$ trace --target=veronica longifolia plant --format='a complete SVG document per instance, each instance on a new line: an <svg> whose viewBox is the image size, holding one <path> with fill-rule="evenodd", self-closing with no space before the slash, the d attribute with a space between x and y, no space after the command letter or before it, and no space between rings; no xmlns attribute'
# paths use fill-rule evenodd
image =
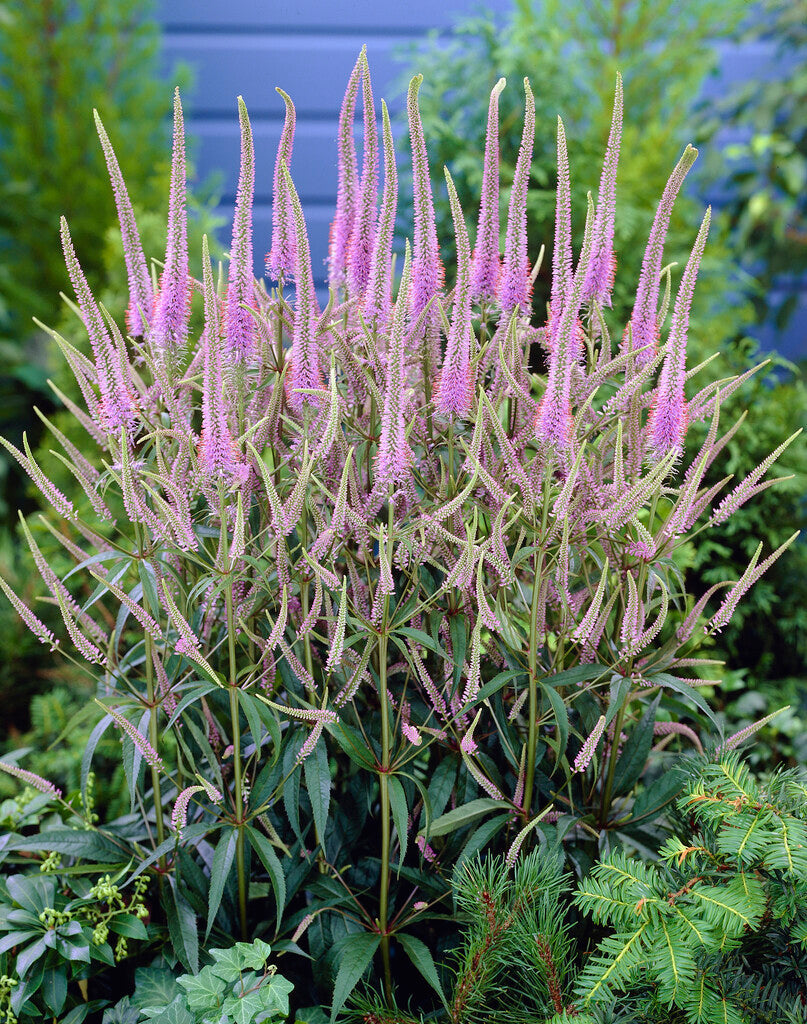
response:
<svg viewBox="0 0 807 1024"><path fill-rule="evenodd" d="M56 335L85 403L70 406L87 435L84 455L54 427L54 439L80 488L72 500L57 490L30 452L5 443L53 508L45 523L78 564L64 581L54 576L29 530L25 536L75 649L97 675L104 715L88 751L108 726L120 730L133 804L144 808L143 832L117 835L138 871L160 871L166 916L183 960L196 966L196 936L175 925L194 916L178 874L202 887L208 930L227 927L231 887L239 931L250 932L250 918L306 936L322 981L332 945L352 953L336 974L334 1014L379 949L389 990L392 936L433 983L422 943L407 931L445 892L452 867L488 843L518 852L547 829L576 850L620 830L638 842L643 822L676 795L667 777L634 799L653 744L694 744L709 715L697 651L782 549L694 601L675 563L684 540L724 519L772 481L762 479L784 444L744 482L705 487L704 475L735 428L721 423L720 405L742 382L728 379L697 390L686 367L687 321L710 219L707 211L672 303L671 273L660 268L671 203L696 153L688 147L671 177L650 234L633 316L617 347L605 315L615 263L612 243L621 132L621 83L596 203L573 212L563 124L557 125L559 182L551 307L545 325L528 320L536 241L526 239L525 207L535 123L528 81L523 137L505 233L498 226L498 82L491 97L485 175L475 246L447 170L459 262L453 293L444 292L426 155L415 78L408 97L417 220L413 252L405 246L397 288L392 274L397 155L385 106L379 147L368 64L363 50L348 83L339 130L339 199L328 268L331 291L324 309L315 290L305 218L291 171L294 111L290 98L275 170L275 229L268 263L284 289L253 280L251 206L256 172L248 113L240 99L241 167L228 274L213 272L206 243L195 279L187 268L182 110L177 98L167 257L152 305L136 227L110 142L100 129L121 214L131 288L128 338L90 293L65 222L61 224L66 260L91 349L85 355ZM276 924L247 904L249 877L265 871L275 893ZM683 436L700 420L709 427L692 464L682 464ZM204 295L204 330L188 338L189 300L194 290ZM57 641L8 587L5 593L45 644ZM360 173L352 125L361 96L366 133ZM571 216L587 217L583 250L571 252ZM534 344L546 354L546 377L528 373ZM379 151L384 155L385 183L379 207Z"/></svg>

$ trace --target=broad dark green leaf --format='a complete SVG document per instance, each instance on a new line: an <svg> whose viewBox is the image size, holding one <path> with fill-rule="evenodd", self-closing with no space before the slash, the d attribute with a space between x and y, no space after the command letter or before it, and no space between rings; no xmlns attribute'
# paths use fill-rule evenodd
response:
<svg viewBox="0 0 807 1024"><path fill-rule="evenodd" d="M86 804L87 796L87 782L93 756L100 740L103 734L110 725L112 721L111 716L105 715L96 725L92 730L82 754L80 784L82 799Z"/></svg>
<svg viewBox="0 0 807 1024"><path fill-rule="evenodd" d="M439 817L432 824L428 835L429 839L448 834L471 823L480 817L493 811L510 807L506 801L486 797L476 799L454 809Z"/></svg>
<svg viewBox="0 0 807 1024"><path fill-rule="evenodd" d="M286 900L286 882L281 863L274 849L268 839L251 826L246 826L247 836L251 846L257 854L269 876L275 895L277 918L277 928L279 931Z"/></svg>
<svg viewBox="0 0 807 1024"><path fill-rule="evenodd" d="M187 971L195 974L199 969L199 953L197 923L196 916L190 904L177 885L175 877L167 876L168 885L163 887L163 907L166 914L173 950Z"/></svg>
<svg viewBox="0 0 807 1024"><path fill-rule="evenodd" d="M456 692L459 685L466 654L467 644L467 627L465 617L456 613L450 617L449 623L453 657L453 687Z"/></svg>
<svg viewBox="0 0 807 1024"><path fill-rule="evenodd" d="M324 739L320 737L310 755L303 763L307 791L311 802L314 820L320 840L324 844L326 833L331 790L331 779L326 748Z"/></svg>
<svg viewBox="0 0 807 1024"><path fill-rule="evenodd" d="M471 704L473 706L482 702L501 690L508 682L520 677L525 678L525 673L520 670L509 670L498 673L492 680L481 687Z"/></svg>
<svg viewBox="0 0 807 1024"><path fill-rule="evenodd" d="M652 686L658 686L673 690L695 705L715 726L719 731L719 725L713 713L708 704L695 687L691 686L685 682L667 673L657 673L647 677L646 682Z"/></svg>
<svg viewBox="0 0 807 1024"><path fill-rule="evenodd" d="M682 790L686 780L685 773L676 767L663 772L652 784L641 791L633 804L631 821L636 821L648 817L652 819L668 804L674 800Z"/></svg>
<svg viewBox="0 0 807 1024"><path fill-rule="evenodd" d="M428 634L421 630L402 626L397 628L391 636L393 640L398 633L408 638L425 647L445 659L447 657L446 653L434 639Z"/></svg>
<svg viewBox="0 0 807 1024"><path fill-rule="evenodd" d="M639 778L646 764L653 740L653 730L656 712L660 701L660 693L647 708L639 723L632 730L617 762L614 774L613 787L613 795L618 796L629 792Z"/></svg>
<svg viewBox="0 0 807 1024"><path fill-rule="evenodd" d="M205 936L207 938L214 922L220 906L226 882L235 859L237 840L237 829L223 828L221 836L214 852L211 870L208 900L208 915Z"/></svg>
<svg viewBox="0 0 807 1024"><path fill-rule="evenodd" d="M381 940L381 935L363 932L350 935L342 943L339 955L339 966L335 982L330 1022L335 1021L341 1009L369 966Z"/></svg>
<svg viewBox="0 0 807 1024"><path fill-rule="evenodd" d="M261 702L251 695L242 690L238 690L238 696L239 702L246 716L252 738L257 748L259 749L262 732L262 720L257 707Z"/></svg>
<svg viewBox="0 0 807 1024"><path fill-rule="evenodd" d="M567 708L562 698L552 686L545 685L545 681L541 679L541 688L552 708L556 724L556 729L554 737L547 737L547 743L555 748L556 754L556 763L560 763L566 752L569 734L569 724Z"/></svg>
<svg viewBox="0 0 807 1024"><path fill-rule="evenodd" d="M395 937L400 943L409 958L418 971L439 996L442 1003L446 1006L446 1001L432 955L425 943L417 937L398 932Z"/></svg>
<svg viewBox="0 0 807 1024"><path fill-rule="evenodd" d="M542 678L540 682L543 686L555 688L580 682L592 681L608 675L612 671L605 666L595 663L576 666L553 675Z"/></svg>
<svg viewBox="0 0 807 1024"><path fill-rule="evenodd" d="M44 973L42 985L42 996L47 1006L52 1012L55 1018L60 1014L65 1002L67 994L67 964L61 964L56 967L47 967Z"/></svg>
<svg viewBox="0 0 807 1024"><path fill-rule="evenodd" d="M134 915L128 913L117 915L110 921L109 927L112 932L130 938L141 940L146 940L148 937L148 932L142 920Z"/></svg>
<svg viewBox="0 0 807 1024"><path fill-rule="evenodd" d="M296 764L297 755L304 742L304 737L298 734L291 742L287 742L284 753L283 762L285 781L283 787L283 802L290 825L295 835L302 841L302 836L299 811L299 803L302 772L302 767Z"/></svg>
<svg viewBox="0 0 807 1024"><path fill-rule="evenodd" d="M27 837L13 837L6 849L24 852L34 852L49 851L96 861L119 860L130 855L120 847L97 831L79 829L55 828Z"/></svg>

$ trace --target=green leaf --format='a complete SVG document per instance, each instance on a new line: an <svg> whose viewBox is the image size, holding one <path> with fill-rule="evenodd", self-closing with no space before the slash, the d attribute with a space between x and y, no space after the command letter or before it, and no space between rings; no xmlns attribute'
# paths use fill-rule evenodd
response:
<svg viewBox="0 0 807 1024"><path fill-rule="evenodd" d="M208 900L208 915L205 936L209 935L220 906L226 882L235 859L237 840L237 828L222 829L222 833L214 852L211 870Z"/></svg>
<svg viewBox="0 0 807 1024"><path fill-rule="evenodd" d="M260 743L262 731L262 719L257 707L261 704L256 698L242 690L238 690L239 701L246 716L252 738L256 746L256 750L260 747Z"/></svg>
<svg viewBox="0 0 807 1024"><path fill-rule="evenodd" d="M264 983L258 991L261 997L263 1011L285 1018L289 1013L289 996L294 987L289 980L279 975L275 974Z"/></svg>
<svg viewBox="0 0 807 1024"><path fill-rule="evenodd" d="M175 996L169 1004L146 1008L142 1011L148 1018L152 1024L195 1024L196 1016L188 1010L184 996L180 995Z"/></svg>
<svg viewBox="0 0 807 1024"><path fill-rule="evenodd" d="M674 767L665 772L649 786L641 790L633 804L631 822L647 817L654 817L682 791L686 778L683 772Z"/></svg>
<svg viewBox="0 0 807 1024"><path fill-rule="evenodd" d="M245 993L243 996L233 995L226 999L222 1007L222 1012L227 1017L231 1017L235 1024L250 1024L264 1009L264 1005L260 990Z"/></svg>
<svg viewBox="0 0 807 1024"><path fill-rule="evenodd" d="M368 751L367 746L360 732L343 722L337 723L328 723L325 728L328 733L335 738L341 748L353 762L363 768L372 770L375 766L374 756Z"/></svg>
<svg viewBox="0 0 807 1024"><path fill-rule="evenodd" d="M42 993L45 1003L55 1017L59 1015L64 1005L67 994L67 988L66 965L60 964L60 966L46 968L43 978L42 987Z"/></svg>
<svg viewBox="0 0 807 1024"><path fill-rule="evenodd" d="M413 964L430 986L435 990L444 1006L447 1006L446 1001L432 955L425 943L417 937L397 932L396 937Z"/></svg>
<svg viewBox="0 0 807 1024"><path fill-rule="evenodd" d="M393 821L398 835L400 846L400 853L399 862L403 863L406 855L408 840L408 808L404 788L399 779L388 775L389 798Z"/></svg>
<svg viewBox="0 0 807 1024"><path fill-rule="evenodd" d="M186 970L195 973L199 968L199 953L196 915L192 907L178 886L175 877L167 876L168 886L164 886L162 903L165 911L173 950Z"/></svg>
<svg viewBox="0 0 807 1024"><path fill-rule="evenodd" d="M348 935L341 945L339 959L339 968L336 976L330 1022L334 1022L338 1014L369 966L381 940L381 935L363 932Z"/></svg>
<svg viewBox="0 0 807 1024"><path fill-rule="evenodd" d="M428 788L428 802L426 820L426 830L430 832L429 826L432 817L441 815L449 801L456 780L457 770L457 763L453 757L444 757L438 763L429 781Z"/></svg>
<svg viewBox="0 0 807 1024"><path fill-rule="evenodd" d="M646 682L650 685L671 689L683 696L707 716L719 731L720 727L713 713L708 704L696 688L667 673L657 673L646 677Z"/></svg>
<svg viewBox="0 0 807 1024"><path fill-rule="evenodd" d="M110 930L117 934L130 938L141 940L146 940L148 937L148 932L142 920L134 915L126 913L115 916L109 923Z"/></svg>
<svg viewBox="0 0 807 1024"><path fill-rule="evenodd" d="M499 673L491 680L480 688L476 696L470 705L473 706L482 702L501 690L506 684L516 678L525 678L525 673L520 670L508 670Z"/></svg>
<svg viewBox="0 0 807 1024"><path fill-rule="evenodd" d="M305 740L298 734L291 743L287 741L283 759L285 781L283 785L283 802L290 825L295 835L302 843L302 836L299 813L299 799L302 771L301 766L296 764L297 755Z"/></svg>
<svg viewBox="0 0 807 1024"><path fill-rule="evenodd" d="M157 968L137 968L135 972L135 997L139 1006L167 1006L180 991L173 973L169 970Z"/></svg>
<svg viewBox="0 0 807 1024"><path fill-rule="evenodd" d="M307 791L311 803L314 820L320 840L324 845L330 801L331 780L327 754L324 739L320 737L310 755L303 763Z"/></svg>
<svg viewBox="0 0 807 1024"><path fill-rule="evenodd" d="M212 967L208 965L193 976L183 976L177 979L180 986L185 989L187 1005L191 1010L202 1013L213 1010L221 1005L222 999L230 983L237 979L223 979L215 974Z"/></svg>
<svg viewBox="0 0 807 1024"><path fill-rule="evenodd" d="M471 823L481 816L491 811L511 807L506 801L486 797L476 799L454 809L439 817L431 826L427 838L432 838L448 834Z"/></svg>
<svg viewBox="0 0 807 1024"><path fill-rule="evenodd" d="M542 692L546 695L554 714L556 725L556 732L554 737L547 737L547 743L555 749L557 764L564 756L567 748L569 733L569 724L567 708L562 698L553 687L546 685L542 679L541 684Z"/></svg>
<svg viewBox="0 0 807 1024"><path fill-rule="evenodd" d="M92 760L94 753L103 734L110 725L112 721L111 716L105 715L94 727L88 739L82 755L81 764L80 785L83 802L86 804L87 796L87 783Z"/></svg>
<svg viewBox="0 0 807 1024"><path fill-rule="evenodd" d="M269 875L275 895L277 919L277 928L279 931L286 900L286 882L281 863L274 849L268 840L252 826L246 826L247 837Z"/></svg>
<svg viewBox="0 0 807 1024"><path fill-rule="evenodd" d="M23 852L33 852L50 851L97 861L118 861L126 856L125 852L116 844L95 830L60 828L53 828L28 837L13 837L6 849Z"/></svg>
<svg viewBox="0 0 807 1024"><path fill-rule="evenodd" d="M465 617L460 614L451 615L449 622L453 656L453 687L456 692L459 685L467 647L467 629Z"/></svg>
<svg viewBox="0 0 807 1024"><path fill-rule="evenodd" d="M444 659L447 657L446 653L434 639L428 634L423 631L409 627L402 626L395 629L394 633L390 634L394 640L397 633L405 636L435 653Z"/></svg>
<svg viewBox="0 0 807 1024"><path fill-rule="evenodd" d="M245 942L236 942L235 948L244 967L252 970L259 971L263 969L271 954L271 945L260 939L256 939L249 943ZM216 953L222 951L211 950L211 954L215 956Z"/></svg>
<svg viewBox="0 0 807 1024"><path fill-rule="evenodd" d="M610 669L600 664L595 663L575 666L562 672L538 680L542 686L555 688L572 684L600 679L609 673Z"/></svg>
<svg viewBox="0 0 807 1024"><path fill-rule="evenodd" d="M659 694L647 708L642 718L632 731L617 762L614 774L613 789L614 796L622 795L630 791L640 777L647 762L653 740L653 731L656 713L661 695Z"/></svg>

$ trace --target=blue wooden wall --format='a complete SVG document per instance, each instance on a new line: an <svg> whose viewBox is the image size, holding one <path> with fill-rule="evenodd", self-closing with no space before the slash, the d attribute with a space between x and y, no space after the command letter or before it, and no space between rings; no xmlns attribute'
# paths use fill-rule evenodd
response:
<svg viewBox="0 0 807 1024"><path fill-rule="evenodd" d="M264 272L262 259L270 244L272 183L276 148L283 125L285 105L274 89L278 85L291 95L298 113L292 170L310 230L314 276L322 283L329 227L335 204L337 119L345 85L361 45L367 44L376 97L386 97L392 112L404 103L392 85L403 69L392 53L401 44L421 38L431 29L448 30L456 19L479 8L478 0L253 0L158 0L156 10L165 33L164 50L166 68L180 61L192 66L196 82L188 106L188 133L196 139L195 164L200 180L217 171L224 177L220 214L231 220L238 172L239 140L235 97L243 95L249 110L256 146L256 198L254 231L257 274ZM774 65L771 44L760 43L736 45L720 44L720 73L706 83L706 97L719 97L734 85L767 77ZM784 336L764 327L760 333L763 343L797 359L807 357L807 286L803 280L788 284L800 294L801 307ZM511 7L511 0L485 0L484 6L500 18ZM719 203L719 192L704 199Z"/></svg>

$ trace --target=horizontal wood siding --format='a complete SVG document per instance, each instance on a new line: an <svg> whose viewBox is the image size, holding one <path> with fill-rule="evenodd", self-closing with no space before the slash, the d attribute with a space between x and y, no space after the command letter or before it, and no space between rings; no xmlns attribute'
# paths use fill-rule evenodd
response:
<svg viewBox="0 0 807 1024"><path fill-rule="evenodd" d="M430 30L447 31L458 18L478 10L478 0L450 0L445 5L431 0L338 0L158 0L157 13L165 32L164 53L166 69L182 61L194 70L195 86L186 101L189 134L196 140L194 159L199 180L218 172L223 183L220 213L228 222L232 216L238 172L239 148L236 97L242 94L249 110L256 146L255 270L262 275L264 256L270 245L272 187L275 155L286 107L274 88L279 85L292 97L298 114L292 169L309 227L314 275L320 289L324 285L329 226L335 205L338 113L347 80L362 44L367 43L376 100L384 96L393 113L402 110L405 66L395 53L404 44L422 39ZM777 62L771 43L718 44L719 71L704 84L703 100L717 102L738 84L766 79L776 72ZM776 339L777 348L793 357L807 356L805 281L795 285L804 301L786 334ZM511 0L485 0L495 19L502 19L511 6ZM717 186L705 200L719 203L725 192ZM717 141L722 146L738 140L727 131ZM764 333L764 342L771 344L770 332ZM400 162L408 157L400 147Z"/></svg>

